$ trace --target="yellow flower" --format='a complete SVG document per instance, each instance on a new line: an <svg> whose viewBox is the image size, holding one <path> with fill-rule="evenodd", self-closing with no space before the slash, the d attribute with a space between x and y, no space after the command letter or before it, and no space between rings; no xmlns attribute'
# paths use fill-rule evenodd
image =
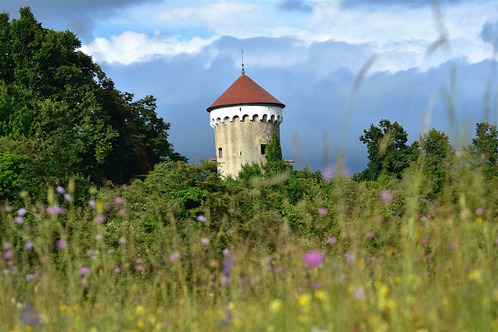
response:
<svg viewBox="0 0 498 332"><path fill-rule="evenodd" d="M477 223L482 224L483 222L483 218L479 216L477 218L476 216L476 221Z"/></svg>
<svg viewBox="0 0 498 332"><path fill-rule="evenodd" d="M314 295L316 299L320 301L324 300L326 295L325 294L323 291L319 290L315 291Z"/></svg>
<svg viewBox="0 0 498 332"><path fill-rule="evenodd" d="M391 309L394 305L394 301L391 299L387 299L385 303L385 308L387 309Z"/></svg>
<svg viewBox="0 0 498 332"><path fill-rule="evenodd" d="M67 311L69 308L68 306L64 305L60 305L60 306L59 308L61 312Z"/></svg>
<svg viewBox="0 0 498 332"><path fill-rule="evenodd" d="M144 326L144 322L141 320L140 319L137 323L137 327L140 329L142 329Z"/></svg>
<svg viewBox="0 0 498 332"><path fill-rule="evenodd" d="M309 305L310 301L310 295L308 294L304 294L299 297L299 304L301 307L305 307Z"/></svg>
<svg viewBox="0 0 498 332"><path fill-rule="evenodd" d="M281 312L282 310L283 303L282 300L278 299L274 299L276 300L271 301L269 305L269 311L275 314Z"/></svg>
<svg viewBox="0 0 498 332"><path fill-rule="evenodd" d="M479 282L482 280L482 271L478 269L472 269L469 273L468 278L469 276L469 280Z"/></svg>
<svg viewBox="0 0 498 332"><path fill-rule="evenodd" d="M73 311L75 311L79 308L78 307L77 305L73 305L73 308L72 306Z"/></svg>
<svg viewBox="0 0 498 332"><path fill-rule="evenodd" d="M143 315L145 312L145 307L142 305L137 305L139 306L135 307L135 313L138 315Z"/></svg>

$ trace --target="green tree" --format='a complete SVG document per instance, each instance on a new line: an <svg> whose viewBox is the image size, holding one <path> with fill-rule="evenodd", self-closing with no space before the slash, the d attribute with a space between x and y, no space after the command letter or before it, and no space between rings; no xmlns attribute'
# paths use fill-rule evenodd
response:
<svg viewBox="0 0 498 332"><path fill-rule="evenodd" d="M449 138L444 132L442 132L432 129L419 137L419 148L422 165L423 174L425 179L429 180L432 185L432 189L434 193L440 193L445 182L447 166L448 161L453 154L453 150L450 143Z"/></svg>
<svg viewBox="0 0 498 332"><path fill-rule="evenodd" d="M469 147L467 149L471 156L471 165L475 168L480 168L486 176L490 177L493 176L498 176L498 130L496 125L493 125L486 122L476 123L476 135Z"/></svg>
<svg viewBox="0 0 498 332"><path fill-rule="evenodd" d="M368 155L369 162L366 169L360 174L360 179L367 180L377 180L382 174L386 174L390 176L395 176L400 179L403 172L410 164L414 158L414 150L416 146L411 146L407 145L408 138L408 134L398 122L391 123L390 120L382 119L378 126L371 125L369 129L365 129L363 135L359 138L361 142L367 145Z"/></svg>

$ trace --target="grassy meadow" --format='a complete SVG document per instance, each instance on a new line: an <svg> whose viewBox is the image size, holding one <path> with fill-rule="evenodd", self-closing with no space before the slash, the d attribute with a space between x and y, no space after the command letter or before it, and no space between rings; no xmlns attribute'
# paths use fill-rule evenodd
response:
<svg viewBox="0 0 498 332"><path fill-rule="evenodd" d="M391 178L383 182L357 182L341 176L329 176L307 170L287 172L271 177L230 180L219 179L212 164L189 165L181 162L160 164L145 178L127 187L91 189L88 202L77 204L77 189L71 181L66 188L50 188L45 202L34 202L23 192L23 206L3 205L1 209L0 306L1 329L7 331L487 331L498 330L498 285L497 278L498 238L496 177L490 180L465 165L460 155L439 196L432 197L421 165L414 167L401 179Z"/></svg>

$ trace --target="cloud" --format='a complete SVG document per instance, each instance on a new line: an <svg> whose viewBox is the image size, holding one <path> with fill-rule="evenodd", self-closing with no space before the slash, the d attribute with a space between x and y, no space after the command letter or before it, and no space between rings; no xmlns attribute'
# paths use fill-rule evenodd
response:
<svg viewBox="0 0 498 332"><path fill-rule="evenodd" d="M397 1L389 0L341 0L341 6L346 7L360 7L377 8L381 9L383 7L405 7L414 8L431 6L434 1L426 0L401 0ZM468 1L470 0L439 0L434 3L441 4L454 4Z"/></svg>
<svg viewBox="0 0 498 332"><path fill-rule="evenodd" d="M299 0L284 0L280 2L279 2L277 6L278 9L285 11L296 11L300 12L309 13L313 11L313 7L303 1Z"/></svg>
<svg viewBox="0 0 498 332"><path fill-rule="evenodd" d="M498 48L498 21L493 22L489 21L485 23L484 22L480 35L481 39L486 42L491 44L494 48Z"/></svg>
<svg viewBox="0 0 498 332"><path fill-rule="evenodd" d="M149 61L156 57L166 57L180 55L187 55L199 53L203 47L212 41L196 37L186 41L178 40L176 37L162 38L158 32L152 37L147 36L146 34L129 31L127 31L118 36L112 36L110 40L103 38L98 38L89 44L82 47L81 50L85 53L92 55L95 61L99 63L117 63L127 65L136 62L140 62Z"/></svg>
<svg viewBox="0 0 498 332"><path fill-rule="evenodd" d="M159 19L166 21L174 21L178 20L182 21L187 20L194 20L193 23L198 24L202 23L207 24L224 24L232 22L235 20L243 19L244 16L249 17L253 14L256 7L255 5L248 3L228 2L223 1L219 2L210 3L200 6L188 6L166 10L159 14Z"/></svg>

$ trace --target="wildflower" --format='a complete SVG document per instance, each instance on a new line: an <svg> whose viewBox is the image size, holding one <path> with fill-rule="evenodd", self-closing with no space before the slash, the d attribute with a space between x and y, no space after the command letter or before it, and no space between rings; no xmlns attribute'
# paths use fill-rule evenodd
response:
<svg viewBox="0 0 498 332"><path fill-rule="evenodd" d="M389 202L393 200L393 196L389 191L385 190L383 190L380 194L380 198L382 202Z"/></svg>
<svg viewBox="0 0 498 332"><path fill-rule="evenodd" d="M322 173L322 179L327 182L330 182L333 178L335 174L335 170L331 167L329 166L324 169Z"/></svg>
<svg viewBox="0 0 498 332"><path fill-rule="evenodd" d="M18 215L15 219L15 221L18 225L22 225L24 222L24 221L23 217L19 216Z"/></svg>
<svg viewBox="0 0 498 332"><path fill-rule="evenodd" d="M91 269L88 267L84 266L80 268L79 272L80 276L84 276L91 272Z"/></svg>
<svg viewBox="0 0 498 332"><path fill-rule="evenodd" d="M469 273L468 277L470 281L480 282L482 279L482 271L478 269L472 269Z"/></svg>
<svg viewBox="0 0 498 332"><path fill-rule="evenodd" d="M64 198L67 202L71 202L72 198L70 194L69 193L65 193L63 196Z"/></svg>
<svg viewBox="0 0 498 332"><path fill-rule="evenodd" d="M10 205L6 205L4 209L5 209L6 212L11 212L13 209L14 208Z"/></svg>
<svg viewBox="0 0 498 332"><path fill-rule="evenodd" d="M322 207L319 207L317 211L319 215L323 216L323 215L327 214L327 209L326 209Z"/></svg>
<svg viewBox="0 0 498 332"><path fill-rule="evenodd" d="M26 280L29 280L27 281L35 279L39 276L39 271L36 271L36 272L32 274L28 274L25 276Z"/></svg>
<svg viewBox="0 0 498 332"><path fill-rule="evenodd" d="M65 247L66 245L65 241L61 239L57 239L55 245L56 243L57 248L61 249Z"/></svg>
<svg viewBox="0 0 498 332"><path fill-rule="evenodd" d="M432 259L433 255L432 253L428 253L426 256L427 259Z"/></svg>
<svg viewBox="0 0 498 332"><path fill-rule="evenodd" d="M69 307L63 304L59 306L59 308L61 312L67 311L69 308Z"/></svg>
<svg viewBox="0 0 498 332"><path fill-rule="evenodd" d="M282 300L278 299L274 299L276 300L271 301L269 305L269 308L270 312L274 313L274 314L278 313L282 311L283 304Z"/></svg>
<svg viewBox="0 0 498 332"><path fill-rule="evenodd" d="M97 222L103 223L105 220L105 216L104 216L100 214L95 217L95 221L99 221Z"/></svg>
<svg viewBox="0 0 498 332"><path fill-rule="evenodd" d="M170 257L170 261L173 262L177 260L180 256L180 253L179 252L175 252L171 254Z"/></svg>
<svg viewBox="0 0 498 332"><path fill-rule="evenodd" d="M118 241L118 242L120 245L124 245L126 243L126 239L124 237L120 237Z"/></svg>
<svg viewBox="0 0 498 332"><path fill-rule="evenodd" d="M33 243L31 241L27 241L24 246L26 250L31 250L33 247Z"/></svg>
<svg viewBox="0 0 498 332"><path fill-rule="evenodd" d="M366 235L366 237L370 239L374 237L374 233L372 232L368 232Z"/></svg>
<svg viewBox="0 0 498 332"><path fill-rule="evenodd" d="M224 252L225 258L223 262L224 274L224 275L227 279L228 278L230 277L231 269L235 262L235 259L228 250L229 249L224 249L223 254Z"/></svg>
<svg viewBox="0 0 498 332"><path fill-rule="evenodd" d="M299 297L298 302L301 307L305 307L309 305L311 299L309 294L303 294Z"/></svg>
<svg viewBox="0 0 498 332"><path fill-rule="evenodd" d="M318 251L314 250L307 252L304 257L304 261L308 267L309 268L313 268L321 266L323 264L324 258L323 254Z"/></svg>
<svg viewBox="0 0 498 332"><path fill-rule="evenodd" d="M195 218L200 222L204 222L202 223L206 222L206 217L204 215L200 215Z"/></svg>
<svg viewBox="0 0 498 332"><path fill-rule="evenodd" d="M42 326L42 320L40 316L29 306L24 306L20 314L19 319L21 323L27 326Z"/></svg>
<svg viewBox="0 0 498 332"><path fill-rule="evenodd" d="M316 282L313 282L311 286L311 288L315 290L320 288L320 284Z"/></svg>
<svg viewBox="0 0 498 332"><path fill-rule="evenodd" d="M61 194L63 194L65 191L63 187L61 186L57 186L56 189L57 192Z"/></svg>
<svg viewBox="0 0 498 332"><path fill-rule="evenodd" d="M113 273L118 274L122 271L121 270L119 267L115 267L113 270Z"/></svg>
<svg viewBox="0 0 498 332"><path fill-rule="evenodd" d="M12 259L13 255L13 254L12 250L7 250L5 253L5 258L8 262L9 261Z"/></svg>
<svg viewBox="0 0 498 332"><path fill-rule="evenodd" d="M494 246L498 246L498 238L495 238L494 244L496 245Z"/></svg>
<svg viewBox="0 0 498 332"><path fill-rule="evenodd" d="M355 288L352 293L354 299L356 300L360 300L364 298L365 296L365 291L360 287L356 288Z"/></svg>
<svg viewBox="0 0 498 332"><path fill-rule="evenodd" d="M125 215L125 210L123 209L121 209L118 211L118 215L122 217Z"/></svg>
<svg viewBox="0 0 498 332"><path fill-rule="evenodd" d="M374 263L375 261L376 263L376 257L375 256L371 256L370 258L370 262Z"/></svg>
<svg viewBox="0 0 498 332"><path fill-rule="evenodd" d="M482 224L483 222L483 218L479 216L477 218L476 216L476 221L477 223Z"/></svg>
<svg viewBox="0 0 498 332"><path fill-rule="evenodd" d="M25 208L22 208L17 211L18 216L21 216L22 217L26 215L27 211Z"/></svg>
<svg viewBox="0 0 498 332"><path fill-rule="evenodd" d="M55 205L47 208L46 211L48 215L58 215L64 212L64 209L56 205Z"/></svg>
<svg viewBox="0 0 498 332"><path fill-rule="evenodd" d="M136 263L135 269L140 272L143 272L144 268L143 267L139 262L137 265Z"/></svg>
<svg viewBox="0 0 498 332"><path fill-rule="evenodd" d="M452 243L451 241L448 245L449 249L454 250L456 247L456 243L452 241Z"/></svg>
<svg viewBox="0 0 498 332"><path fill-rule="evenodd" d="M202 237L201 242L203 245L208 245L209 243L209 239L207 238L203 238Z"/></svg>
<svg viewBox="0 0 498 332"><path fill-rule="evenodd" d="M117 197L114 199L114 203L118 205L119 205L123 204L124 201L123 200L121 197Z"/></svg>
<svg viewBox="0 0 498 332"><path fill-rule="evenodd" d="M483 209L480 207L476 209L475 214L478 216L482 216L483 214Z"/></svg>
<svg viewBox="0 0 498 332"><path fill-rule="evenodd" d="M348 264L352 264L356 259L356 255L354 253L350 252L349 252L347 253L346 254L346 261Z"/></svg>
<svg viewBox="0 0 498 332"><path fill-rule="evenodd" d="M94 200L90 200L88 203L90 206L91 207L94 209L96 209L96 202Z"/></svg>
<svg viewBox="0 0 498 332"><path fill-rule="evenodd" d="M12 246L13 245L9 242L6 242L3 244L3 248L6 250L11 248Z"/></svg>

